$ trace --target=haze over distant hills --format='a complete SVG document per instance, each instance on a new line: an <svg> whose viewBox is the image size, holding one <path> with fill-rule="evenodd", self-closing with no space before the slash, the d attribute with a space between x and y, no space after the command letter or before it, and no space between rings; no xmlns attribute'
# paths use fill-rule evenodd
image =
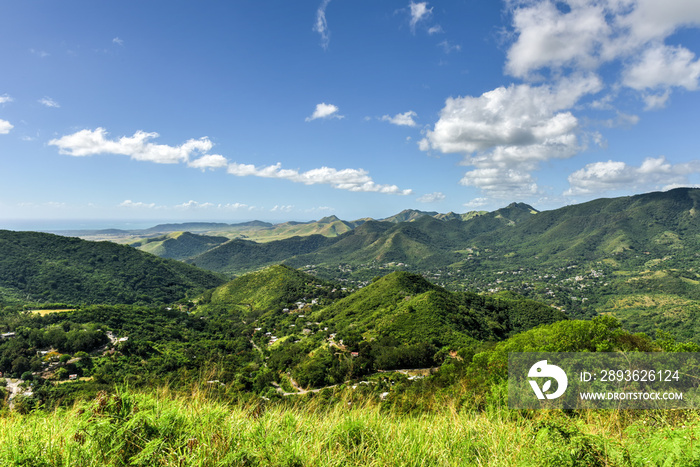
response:
<svg viewBox="0 0 700 467"><path fill-rule="evenodd" d="M396 270L417 272L446 287L487 292L511 290L532 298L552 303L577 316L588 316L614 311L632 329L649 331L672 316L682 314L687 335L693 334L696 313L690 310L700 310L700 258L697 253L700 249L700 189L679 188L670 191L615 198L606 198L541 212L526 204L514 203L493 212L452 213L446 214L408 210L383 220L364 219L354 223L331 217L314 223L286 225L265 230L280 239L262 242L246 237L212 239L208 236L170 234L139 245L164 256L173 257L205 269L235 275L279 263L306 270L326 279L342 279L354 284L367 283L372 277ZM327 228L341 224L348 230L341 233ZM297 229L292 237L285 236L283 229Z"/></svg>
<svg viewBox="0 0 700 467"><path fill-rule="evenodd" d="M102 235L130 243L134 248L119 251L120 255L142 249L138 262L152 257L148 253L179 261L198 267L188 271L207 270L232 277L280 263L302 269L324 279L339 280L358 286L367 284L374 277L396 270L415 272L453 290L472 290L490 293L508 290L552 304L576 316L591 316L608 311L632 321L647 315L638 329L646 331L680 313L689 334L695 327L695 310L700 310L700 189L680 188L669 191L602 199L541 212L526 204L516 202L492 212L442 213L407 210L382 220L364 219L347 222L332 215L313 222L272 224L256 221L239 224L209 223L163 224L139 231L102 231ZM76 285L68 278L88 274L92 263L74 265L85 272L44 281L0 285L25 291L32 284ZM43 258L37 271L44 275L55 263ZM80 243L81 252L88 244L105 251L108 244ZM80 263L84 258L66 255L64 261ZM61 237L46 236L50 244L58 244ZM28 270L26 265L13 270Z"/></svg>

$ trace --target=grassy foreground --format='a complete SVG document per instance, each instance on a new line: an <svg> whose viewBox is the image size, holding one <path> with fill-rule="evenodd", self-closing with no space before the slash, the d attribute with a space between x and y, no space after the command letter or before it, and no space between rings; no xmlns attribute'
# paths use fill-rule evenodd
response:
<svg viewBox="0 0 700 467"><path fill-rule="evenodd" d="M101 393L93 400L51 412L37 411L24 415L9 411L0 418L0 465L53 466L137 465L142 466L451 466L477 465L588 466L696 465L700 464L700 417L697 412L625 412L605 411L580 413L546 412L519 412L493 406L481 412L445 410L416 416L388 413L372 402L360 408L341 401L327 408L313 401L286 407L270 403L237 405L215 402L196 392L186 397L173 394L166 390L148 393L124 390L116 393Z"/></svg>

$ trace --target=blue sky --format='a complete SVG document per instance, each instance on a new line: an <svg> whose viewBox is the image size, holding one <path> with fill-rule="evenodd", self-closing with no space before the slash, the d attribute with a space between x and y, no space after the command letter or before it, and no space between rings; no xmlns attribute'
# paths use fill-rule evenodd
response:
<svg viewBox="0 0 700 467"><path fill-rule="evenodd" d="M597 198L700 184L698 117L700 106L700 3L694 0L534 0L422 2L345 0L283 1L150 1L146 2L44 1L3 2L0 54L4 72L0 73L0 228L26 222L86 220L181 221L310 220L333 214L347 220L365 217L383 218L407 208L444 212L496 209L517 200L545 210Z"/></svg>

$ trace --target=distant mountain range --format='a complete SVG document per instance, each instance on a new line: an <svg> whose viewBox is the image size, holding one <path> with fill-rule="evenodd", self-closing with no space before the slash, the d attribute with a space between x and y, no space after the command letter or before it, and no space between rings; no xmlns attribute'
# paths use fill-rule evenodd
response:
<svg viewBox="0 0 700 467"><path fill-rule="evenodd" d="M376 219L366 218L349 221L340 220L337 216L331 215L314 221L304 222L291 221L274 224L257 220L240 223L193 222L160 224L146 229L135 229L131 230L117 229L75 230L52 230L46 232L67 236L80 237L86 239L98 239L102 237L113 240L127 239L134 243L134 239L145 238L149 239L171 233L186 232L208 235L220 235L229 238L244 238L260 242L279 240L295 236L302 236L318 234L330 237L340 235L361 225L365 222ZM473 211L463 214L457 214L452 212L445 214L408 209L397 214L377 221L396 223L412 221L425 216L431 216L443 220L459 219L464 220L487 213L486 211Z"/></svg>
<svg viewBox="0 0 700 467"><path fill-rule="evenodd" d="M447 266L464 257L464 248L468 248L475 237L502 228L511 227L538 213L530 205L514 203L495 212L469 213L465 215L429 213L409 209L382 221L367 220L351 229L352 223L344 223L349 230L336 236L316 234L298 236L262 243L241 239L234 239L194 256L181 259L203 268L225 273L234 274L256 269L262 266L282 262L298 267L308 264L321 265L335 265L340 263L363 264L376 262L387 263L407 263L416 268ZM328 225L343 222L335 218Z"/></svg>
<svg viewBox="0 0 700 467"><path fill-rule="evenodd" d="M542 212L518 202L492 212L446 213L407 210L383 220L363 219L348 222L332 216L308 223L291 222L273 225L255 221L243 224L200 223L164 224L142 231L128 232L131 247L105 242L89 242L46 234L4 231L0 237L0 294L51 301L72 300L127 302L170 300L221 283L223 273L230 278L279 263L311 272L320 278L344 281L348 284L366 285L374 278L396 270L418 273L453 290L471 290L493 293L508 290L555 305L573 316L589 316L610 312L625 320L629 329L649 332L672 319L680 335L689 336L700 331L700 312L700 295L700 189L680 188L668 191L601 199ZM101 231L119 236L125 231ZM170 260L158 259L148 252Z"/></svg>
<svg viewBox="0 0 700 467"><path fill-rule="evenodd" d="M289 223L268 227L261 227L269 238L280 239L261 242L239 237L225 240L223 236L170 234L133 243L137 247L164 257L179 259L206 269L231 274L238 274L282 261L297 268L308 264L327 266L341 264L404 263L418 269L467 266L475 251L490 252L492 262L499 255L524 264L579 260L592 261L631 252L659 255L686 252L697 245L700 226L697 208L700 190L680 188L675 190L611 199L602 199L549 211L540 212L527 204L514 203L493 212L450 213L446 214L408 210L383 220L343 221L334 216L310 223Z"/></svg>

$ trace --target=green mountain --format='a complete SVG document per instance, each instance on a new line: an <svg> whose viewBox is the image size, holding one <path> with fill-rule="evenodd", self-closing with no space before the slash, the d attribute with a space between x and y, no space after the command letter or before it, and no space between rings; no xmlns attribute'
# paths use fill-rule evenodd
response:
<svg viewBox="0 0 700 467"><path fill-rule="evenodd" d="M631 252L635 254L672 255L687 252L699 246L700 222L699 207L700 189L680 188L674 190L610 199L601 199L540 213L533 218L522 221L515 228L496 232L488 238L479 239L480 245L510 249L520 257L538 256L540 261L545 260L599 259Z"/></svg>
<svg viewBox="0 0 700 467"><path fill-rule="evenodd" d="M137 242L131 244L131 246L164 258L168 258L182 260L196 256L228 241L227 237L199 235L188 232L175 232L163 236L150 238Z"/></svg>
<svg viewBox="0 0 700 467"><path fill-rule="evenodd" d="M249 222L235 224L200 222L182 223L160 224L145 230L144 233L178 232L179 231L202 231L206 232L217 231L225 231L234 229L257 228L268 228L273 226L272 224L260 221L253 221Z"/></svg>
<svg viewBox="0 0 700 467"><path fill-rule="evenodd" d="M317 250L336 241L336 239L318 235L313 235L302 237L294 237L282 240L265 243L257 243L249 240L235 239L222 244L206 252L188 260L186 262L201 268L224 273L233 274L255 270L268 265L282 262L289 258Z"/></svg>
<svg viewBox="0 0 700 467"><path fill-rule="evenodd" d="M311 315L312 320L319 321L338 330L340 334L361 335L365 341L389 337L405 344L428 342L439 348L445 346L455 348L466 345L470 339L483 340L502 339L513 333L524 331L538 325L566 319L563 313L551 307L513 295L501 297L486 297L471 293L457 293L448 291L429 282L420 275L397 271L380 278L369 285Z"/></svg>
<svg viewBox="0 0 700 467"><path fill-rule="evenodd" d="M472 216L467 219L440 220L429 213L414 216L417 211L405 212L412 220L408 222L366 221L354 228L334 237L318 234L300 236L262 243L235 239L186 261L203 268L230 274L238 274L276 263L284 262L294 267L302 267L306 265L325 265L332 267L340 263L362 264L381 263L405 263L415 268L438 267L452 264L464 257L464 249L479 234L514 225L538 212L528 205L515 203L507 207L493 212ZM334 226L343 221L333 217L323 219L314 225Z"/></svg>
<svg viewBox="0 0 700 467"><path fill-rule="evenodd" d="M334 289L333 285L302 272L283 265L275 265L256 272L246 274L222 285L207 293L206 302L218 307L222 307L230 311L235 310L244 315L259 314L271 311L279 311L289 307L297 308L296 302L306 297L317 296L323 292L324 297L330 289Z"/></svg>
<svg viewBox="0 0 700 467"><path fill-rule="evenodd" d="M472 217L465 221L457 219L451 220L440 220L429 215L423 215L410 222L391 223L387 222L368 222L341 237L331 245L302 256L288 259L287 263L298 268L307 264L331 266L340 263L362 264L383 263L404 263L414 270L445 267L461 260L469 254L468 249L479 235L510 227L534 215L537 211L526 204L514 204L496 211Z"/></svg>
<svg viewBox="0 0 700 467"><path fill-rule="evenodd" d="M315 387L340 382L380 370L433 366L450 351L477 346L479 342L501 340L512 334L543 324L552 323L567 318L559 310L512 294L490 297L461 292L451 292L432 284L419 275L405 272L394 272L376 280L364 288L348 290L286 266L277 265L237 278L203 295L195 313L208 323L229 321L237 326L248 326L251 341L266 358L267 369L273 372L268 378L276 378L289 373L303 386Z"/></svg>
<svg viewBox="0 0 700 467"><path fill-rule="evenodd" d="M341 220L335 216L328 216L317 221L307 222L287 222L275 225L269 228L252 230L251 231L241 230L237 235L240 237L258 242L268 242L278 240L283 240L297 236L302 236L321 235L327 237L335 237L352 230L359 224L355 222L349 222Z"/></svg>
<svg viewBox="0 0 700 467"><path fill-rule="evenodd" d="M418 210L410 209L406 209L395 215L380 220L382 221L395 223L404 222L410 222L425 216L429 216L432 217L440 214L436 212L427 212Z"/></svg>
<svg viewBox="0 0 700 467"><path fill-rule="evenodd" d="M78 239L37 232L17 232L0 230L0 289L9 295L40 302L97 303L172 302L221 284L223 280L217 275L177 261L164 259L142 252L130 247L107 242L90 242Z"/></svg>

